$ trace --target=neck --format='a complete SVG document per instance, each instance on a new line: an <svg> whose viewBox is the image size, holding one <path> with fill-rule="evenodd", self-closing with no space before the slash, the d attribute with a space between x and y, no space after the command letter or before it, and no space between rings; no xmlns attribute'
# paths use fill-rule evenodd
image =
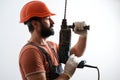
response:
<svg viewBox="0 0 120 80"><path fill-rule="evenodd" d="M39 45L46 45L46 39L41 37L42 36L36 35L32 35L31 33L31 39L30 37L29 42L33 42Z"/></svg>

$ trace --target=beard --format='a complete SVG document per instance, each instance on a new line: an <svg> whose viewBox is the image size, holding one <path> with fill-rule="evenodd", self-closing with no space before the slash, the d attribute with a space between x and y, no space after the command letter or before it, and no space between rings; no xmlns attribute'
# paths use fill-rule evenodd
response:
<svg viewBox="0 0 120 80"><path fill-rule="evenodd" d="M42 25L42 29L41 27L40 35L44 38L46 38L52 35L54 35L54 31L52 23L49 28L43 24Z"/></svg>

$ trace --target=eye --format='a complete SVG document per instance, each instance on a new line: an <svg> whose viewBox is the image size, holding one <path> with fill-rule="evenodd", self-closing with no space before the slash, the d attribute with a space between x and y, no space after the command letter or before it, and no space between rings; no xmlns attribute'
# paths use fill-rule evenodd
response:
<svg viewBox="0 0 120 80"><path fill-rule="evenodd" d="M45 17L45 20L50 20L50 17Z"/></svg>

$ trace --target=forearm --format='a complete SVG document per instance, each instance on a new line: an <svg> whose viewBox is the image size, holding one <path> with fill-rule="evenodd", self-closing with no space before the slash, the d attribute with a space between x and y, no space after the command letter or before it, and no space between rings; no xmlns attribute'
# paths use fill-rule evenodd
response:
<svg viewBox="0 0 120 80"><path fill-rule="evenodd" d="M72 47L70 52L75 54L75 55L80 57L81 56L82 56L85 50L86 46L87 39L87 35L83 36L80 36L77 43Z"/></svg>
<svg viewBox="0 0 120 80"><path fill-rule="evenodd" d="M59 77L54 80L69 80L71 78L65 74L62 73Z"/></svg>

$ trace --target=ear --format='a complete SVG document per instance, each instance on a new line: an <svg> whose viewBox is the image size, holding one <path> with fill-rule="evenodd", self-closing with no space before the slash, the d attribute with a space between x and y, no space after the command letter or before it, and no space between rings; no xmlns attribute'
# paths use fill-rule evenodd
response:
<svg viewBox="0 0 120 80"><path fill-rule="evenodd" d="M35 29L36 28L39 26L38 21L34 20L32 20L31 23Z"/></svg>

